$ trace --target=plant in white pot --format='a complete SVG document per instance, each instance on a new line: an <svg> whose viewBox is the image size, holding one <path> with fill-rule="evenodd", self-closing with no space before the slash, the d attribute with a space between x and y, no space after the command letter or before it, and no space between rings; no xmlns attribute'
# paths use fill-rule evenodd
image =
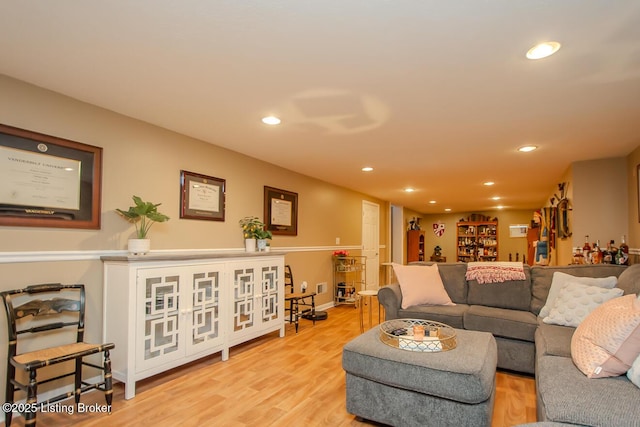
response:
<svg viewBox="0 0 640 427"><path fill-rule="evenodd" d="M154 204L150 202L145 202L139 197L134 195L132 198L135 204L126 211L119 209L115 211L128 221L134 223L136 230L137 239L130 239L128 243L129 252L136 254L144 254L150 251L150 241L147 237L150 228L156 222L164 222L169 220L169 217L161 213L156 209L162 204Z"/></svg>
<svg viewBox="0 0 640 427"><path fill-rule="evenodd" d="M256 245L258 250L264 251L267 245L267 241L273 237L271 231L265 229L265 224L258 217L252 216L242 218L239 222L243 232L243 236L245 240L245 250L248 252L252 252L256 251Z"/></svg>

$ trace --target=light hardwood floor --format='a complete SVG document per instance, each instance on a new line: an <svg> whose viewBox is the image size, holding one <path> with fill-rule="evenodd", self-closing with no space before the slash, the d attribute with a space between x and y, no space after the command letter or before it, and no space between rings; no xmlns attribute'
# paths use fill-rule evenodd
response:
<svg viewBox="0 0 640 427"><path fill-rule="evenodd" d="M231 349L230 359L223 363L218 354L137 383L136 398L124 401L124 387L119 383L115 385L112 414L92 414L38 413L37 420L39 426L240 426L369 426L378 424L357 419L345 410L345 375L341 365L342 346L360 333L358 311L349 305L328 309L329 319L315 323L302 319L297 335L292 325L286 325L286 337L281 339L274 333ZM492 427L512 426L535 421L535 385L533 377L503 372L497 372L497 388ZM94 392L83 396L81 402L88 404L104 404L103 393ZM23 418L16 418L12 425L23 426Z"/></svg>

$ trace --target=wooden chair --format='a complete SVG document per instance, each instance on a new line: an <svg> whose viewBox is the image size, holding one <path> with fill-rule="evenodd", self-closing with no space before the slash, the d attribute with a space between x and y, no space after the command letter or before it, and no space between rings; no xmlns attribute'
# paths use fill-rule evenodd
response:
<svg viewBox="0 0 640 427"><path fill-rule="evenodd" d="M285 265L285 272L284 279L285 289L285 314L289 312L289 323L295 323L296 334L298 332L299 322L299 318L304 317L309 317L315 326L316 315L315 310L315 300L316 292L305 293L307 292L296 293L291 268L289 265Z"/></svg>
<svg viewBox="0 0 640 427"><path fill-rule="evenodd" d="M74 396L76 405L80 402L80 395L86 391L97 389L104 392L109 412L112 401L112 378L109 351L114 348L114 344L91 344L83 342L84 334L85 294L84 285L41 284L29 286L23 289L0 292L6 309L9 341L8 350L6 388L5 401L12 406L15 402L15 392L20 390L26 394L26 405L15 405L24 408L25 425L36 426L36 411L45 406ZM73 391L58 395L44 402L37 402L38 385L74 375L75 382ZM45 337L51 342L65 342L62 338L66 333L59 334L65 329L69 331L75 330L75 342L61 344L43 349L20 353L18 347L19 339L22 347L27 339L31 344ZM69 361L74 361L74 371L41 380L37 379L38 370L44 367ZM102 377L99 382L89 383L82 380L83 365L102 370ZM104 361L102 366L86 362L82 358L96 353L103 353ZM5 411L5 425L10 427L12 419L12 410ZM27 374L28 382L18 380L15 373L20 370Z"/></svg>

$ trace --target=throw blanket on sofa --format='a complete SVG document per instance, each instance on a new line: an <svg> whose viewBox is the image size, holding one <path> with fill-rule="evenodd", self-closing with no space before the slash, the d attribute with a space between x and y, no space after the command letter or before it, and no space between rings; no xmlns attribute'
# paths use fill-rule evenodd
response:
<svg viewBox="0 0 640 427"><path fill-rule="evenodd" d="M467 266L466 277L467 281L476 280L480 284L503 282L513 280L525 280L526 278L524 271L523 263L519 262L469 262Z"/></svg>

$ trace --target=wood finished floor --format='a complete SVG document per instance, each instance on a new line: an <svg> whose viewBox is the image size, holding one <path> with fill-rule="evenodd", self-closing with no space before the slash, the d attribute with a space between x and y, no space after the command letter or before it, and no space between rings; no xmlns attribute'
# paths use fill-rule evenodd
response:
<svg viewBox="0 0 640 427"><path fill-rule="evenodd" d="M38 426L225 426L375 426L380 424L362 421L345 411L345 375L341 365L342 346L360 333L358 311L351 306L341 306L328 310L329 318L312 325L311 321L301 320L299 333L295 333L293 325L286 325L286 338L280 338L274 333L233 348L229 360L223 363L218 354L137 383L136 398L124 400L124 386L118 382L114 387L114 400L111 414L74 414L38 413L37 420ZM498 371L492 427L512 426L535 421L535 383L532 377ZM103 393L94 392L82 396L81 402L88 404L104 404ZM24 420L19 416L11 425L24 426Z"/></svg>

